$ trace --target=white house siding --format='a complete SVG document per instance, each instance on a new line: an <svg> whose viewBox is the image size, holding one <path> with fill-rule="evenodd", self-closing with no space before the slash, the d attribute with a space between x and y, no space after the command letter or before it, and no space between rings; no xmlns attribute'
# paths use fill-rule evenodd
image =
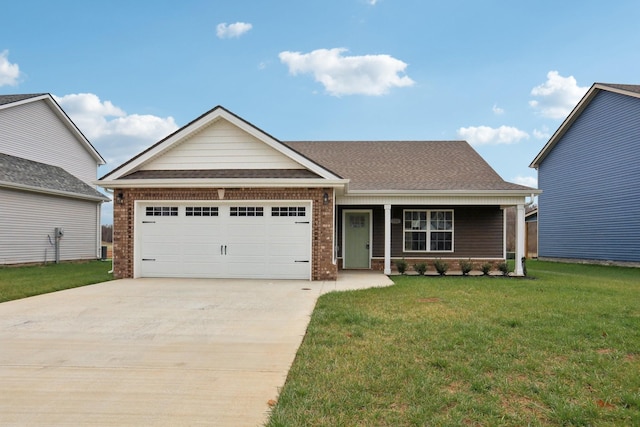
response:
<svg viewBox="0 0 640 427"><path fill-rule="evenodd" d="M60 243L60 260L96 259L98 251L98 211L96 203L82 200L51 196L38 193L0 189L0 264L8 264L55 261L55 247L50 243L48 236L54 241L54 228L59 227L64 228L64 235Z"/></svg>
<svg viewBox="0 0 640 427"><path fill-rule="evenodd" d="M34 161L61 167L71 174L93 186L92 182L97 178L97 162L80 142L45 102L42 100L14 106L10 108L0 109L0 152Z"/></svg>
<svg viewBox="0 0 640 427"><path fill-rule="evenodd" d="M302 169L301 165L225 120L220 119L175 147L160 157L146 164L142 169L147 170L222 169Z"/></svg>

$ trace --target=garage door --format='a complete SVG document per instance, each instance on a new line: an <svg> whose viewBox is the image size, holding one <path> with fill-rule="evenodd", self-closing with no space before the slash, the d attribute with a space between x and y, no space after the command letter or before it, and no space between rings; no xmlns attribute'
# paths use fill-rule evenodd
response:
<svg viewBox="0 0 640 427"><path fill-rule="evenodd" d="M272 203L256 202L228 203L188 202L172 203L155 202L139 204L136 216L136 277L250 278L295 279L311 279L311 203L298 203L284 202Z"/></svg>

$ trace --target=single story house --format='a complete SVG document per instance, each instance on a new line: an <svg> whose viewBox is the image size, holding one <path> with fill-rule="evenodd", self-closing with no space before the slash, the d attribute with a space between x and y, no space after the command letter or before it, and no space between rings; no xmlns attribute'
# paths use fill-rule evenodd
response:
<svg viewBox="0 0 640 427"><path fill-rule="evenodd" d="M640 264L640 199L637 194L640 187L640 85L594 83L531 163L530 167L537 169L539 187L545 192L539 197L538 230L539 258L546 259L627 264L636 265Z"/></svg>
<svg viewBox="0 0 640 427"><path fill-rule="evenodd" d="M98 166L105 163L103 158L64 112L49 93L0 95L0 265L72 260L95 259L100 256L101 232L100 205L110 199L97 190L95 184Z"/></svg>
<svg viewBox="0 0 640 427"><path fill-rule="evenodd" d="M206 277L335 280L339 269L378 269L390 274L393 260L424 261L439 259L500 262L506 258L504 209L515 205L519 217L516 274L522 274L521 257L524 253L524 209L527 198L539 190L506 182L464 141L316 141L282 142L219 105L102 177L97 183L114 191L114 274L119 277Z"/></svg>

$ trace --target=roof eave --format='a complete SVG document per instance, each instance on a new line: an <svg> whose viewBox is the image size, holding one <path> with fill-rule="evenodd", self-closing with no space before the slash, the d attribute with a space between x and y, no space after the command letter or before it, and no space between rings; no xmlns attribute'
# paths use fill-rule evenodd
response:
<svg viewBox="0 0 640 427"><path fill-rule="evenodd" d="M262 188L311 187L334 188L343 188L348 184L349 180L343 179L302 179L280 178L259 179L259 180L248 178L220 178L216 179L204 178L188 178L186 179L131 179L99 180L94 182L95 184L108 189L123 188L232 188Z"/></svg>
<svg viewBox="0 0 640 427"><path fill-rule="evenodd" d="M95 196L82 194L78 193L32 186L21 184L5 181L0 181L0 187L43 194L59 196L97 202L108 202L112 200L106 196Z"/></svg>
<svg viewBox="0 0 640 427"><path fill-rule="evenodd" d="M349 196L378 196L382 197L399 196L444 196L442 195L461 197L506 196L522 196L527 197L533 195L538 195L542 193L542 190L531 188L529 189L483 190L395 190L350 190L348 193Z"/></svg>
<svg viewBox="0 0 640 427"><path fill-rule="evenodd" d="M553 148L559 141L594 98L601 90L605 90L611 92L633 97L640 98L640 93L635 92L613 87L606 84L598 83L594 83L552 136L542 149L530 164L529 167L538 169L541 163Z"/></svg>

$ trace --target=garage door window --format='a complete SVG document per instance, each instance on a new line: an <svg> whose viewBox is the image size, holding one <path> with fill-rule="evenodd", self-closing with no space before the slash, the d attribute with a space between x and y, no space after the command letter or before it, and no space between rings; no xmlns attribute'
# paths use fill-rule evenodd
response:
<svg viewBox="0 0 640 427"><path fill-rule="evenodd" d="M302 217L306 216L306 207L272 207L271 215L275 217L285 217L298 216Z"/></svg>
<svg viewBox="0 0 640 427"><path fill-rule="evenodd" d="M178 216L178 207L160 206L154 207L146 207L146 216Z"/></svg>
<svg viewBox="0 0 640 427"><path fill-rule="evenodd" d="M210 206L199 207L186 207L185 211L185 215L189 217L190 216L203 216L205 217L218 216L218 207L208 207Z"/></svg>
<svg viewBox="0 0 640 427"><path fill-rule="evenodd" d="M259 217L263 216L263 207L231 207L230 212L230 216L235 217Z"/></svg>

